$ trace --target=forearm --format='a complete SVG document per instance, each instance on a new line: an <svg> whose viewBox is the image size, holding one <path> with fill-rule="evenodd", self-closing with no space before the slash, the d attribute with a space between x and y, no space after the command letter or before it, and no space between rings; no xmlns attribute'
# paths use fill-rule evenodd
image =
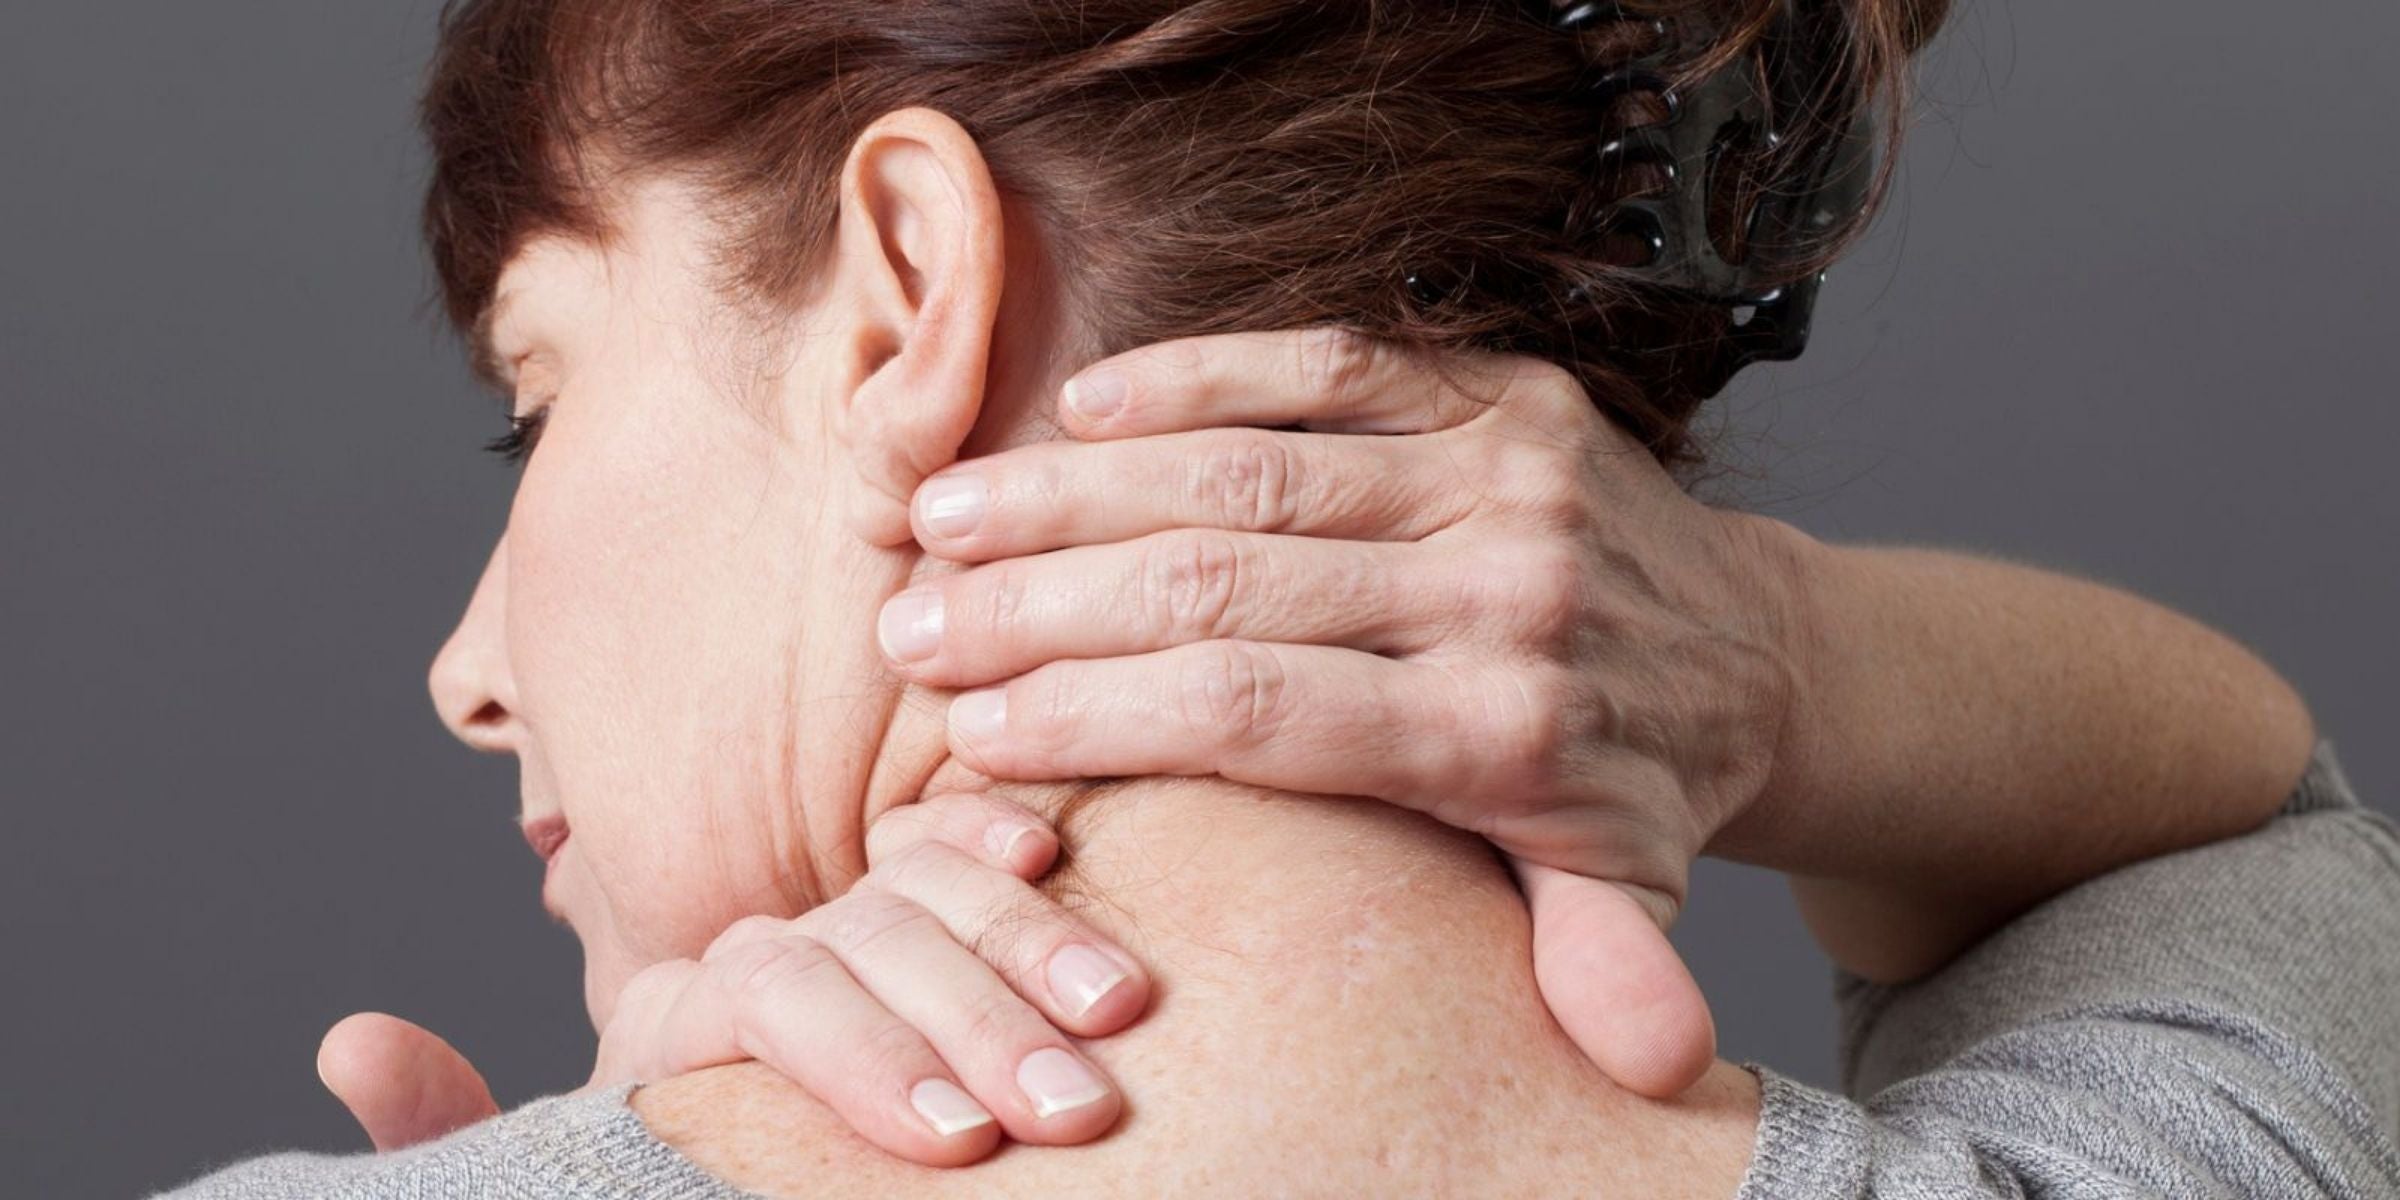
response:
<svg viewBox="0 0 2400 1200"><path fill-rule="evenodd" d="M1790 530L1798 695L1769 783L1757 801L1712 844L1712 851L1790 872L1811 928L1838 963L1871 979L1896 980L1921 976L2034 902L2122 864L2227 836L2262 824L2301 775L2316 735L2304 703L2276 672L2238 644L2192 620L2117 589L2013 564L1909 547L1831 547Z"/></svg>

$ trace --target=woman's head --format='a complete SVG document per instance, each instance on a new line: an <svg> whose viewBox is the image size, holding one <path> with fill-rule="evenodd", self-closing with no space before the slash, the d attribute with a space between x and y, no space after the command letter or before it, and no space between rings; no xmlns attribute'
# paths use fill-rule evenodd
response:
<svg viewBox="0 0 2400 1200"><path fill-rule="evenodd" d="M859 868L858 831L875 796L899 798L939 763L940 729L910 731L899 685L880 669L870 628L878 605L908 581L906 496L958 455L1044 435L1037 414L1064 375L1087 360L1154 339L1333 322L1418 345L1529 349L1577 372L1611 414L1668 461L1682 457L1692 407L1672 348L1723 332L1724 314L1640 304L1586 219L1610 190L1591 171L1600 114L1576 90L1589 54L1623 54L1632 24L1578 43L1503 3L1013 0L924 5L877 0L479 0L451 11L426 108L437 163L427 221L451 317L484 335L488 367L540 429L502 544L434 675L437 703L462 738L521 756L528 819L563 817L572 836L553 861L550 897L587 943L587 999L604 1021L619 985L647 962L694 953L736 916L812 905ZM1915 32L1900 16L1938 3L1862 3L1852 93L1865 94ZM1752 0L1704 4L1713 53L1740 53ZM1405 275L1426 262L1464 269L1467 286L1432 304L1411 295ZM1606 365L1601 332L1655 353L1643 376ZM1563 299L1578 284L1600 299L1572 309Z"/></svg>
<svg viewBox="0 0 2400 1200"><path fill-rule="evenodd" d="M859 838L871 785L912 795L941 758L939 723L912 738L898 682L882 670L871 631L877 606L907 583L919 557L904 550L907 497L918 479L951 461L980 417L995 431L1024 429L993 406L1063 380L1038 349L1068 341L1044 315L1033 249L1009 244L1010 318L999 321L1006 217L970 138L950 119L922 108L888 114L861 133L843 166L843 219L811 301L773 314L732 301L712 268L721 224L708 194L672 177L627 180L612 191L606 239L540 234L512 254L480 333L530 441L508 526L464 619L434 665L433 692L446 721L468 742L518 755L529 831L564 822L544 894L587 944L587 1001L604 1021L618 986L649 962L695 954L725 925L747 913L799 912L838 890L863 867Z"/></svg>
<svg viewBox="0 0 2400 1200"><path fill-rule="evenodd" d="M1606 97L1591 85L1602 67L1650 49L1649 21L1602 20L1573 35L1545 24L1546 0L701 0L473 0L450 10L425 114L437 161L427 223L452 319L466 324L484 308L505 260L530 233L603 229L605 179L669 166L694 172L727 222L720 261L729 284L772 306L804 296L834 223L833 175L855 134L878 114L920 104L955 117L977 141L1000 188L1055 237L1075 310L1107 353L1189 334L1336 323L1415 344L1518 349L1575 371L1616 421L1670 462L1691 452L1685 429L1698 402L1676 350L1702 351L1727 331L1727 313L1634 289L1619 262L1635 253L1594 226L1609 201L1657 184L1656 174L1611 168L1597 152L1604 128L1656 113L1651 96ZM1805 156L1877 98L1897 93L1906 56L1937 26L1948 0L1656 0L1631 11L1659 19L1694 72L1760 53L1787 4L1838 8L1846 36L1809 112L1778 114L1787 156ZM1405 279L1424 269L1470 281L1436 306L1413 297ZM1722 198L1772 179L1723 170ZM1789 255L1789 276L1806 275L1831 245ZM1599 301L1569 302L1579 284Z"/></svg>

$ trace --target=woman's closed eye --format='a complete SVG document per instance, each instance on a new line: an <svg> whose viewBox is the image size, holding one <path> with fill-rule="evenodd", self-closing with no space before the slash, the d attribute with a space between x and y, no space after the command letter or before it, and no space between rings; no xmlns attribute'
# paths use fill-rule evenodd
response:
<svg viewBox="0 0 2400 1200"><path fill-rule="evenodd" d="M500 456L503 460L512 465L521 465L530 457L538 442L548 411L547 404L523 414L509 414L509 430L486 443L485 449Z"/></svg>
<svg viewBox="0 0 2400 1200"><path fill-rule="evenodd" d="M513 466L523 466L537 446L551 407L556 400L562 382L553 356L545 350L530 350L507 356L505 373L495 381L507 418L509 430L486 443L486 448Z"/></svg>

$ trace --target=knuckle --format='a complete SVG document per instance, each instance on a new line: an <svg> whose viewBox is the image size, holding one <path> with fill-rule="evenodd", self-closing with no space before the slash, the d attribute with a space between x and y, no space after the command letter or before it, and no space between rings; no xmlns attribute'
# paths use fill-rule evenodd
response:
<svg viewBox="0 0 2400 1200"><path fill-rule="evenodd" d="M894 807L874 819L868 826L865 837L865 848L871 869L883 866L887 861L915 845L940 836L947 813L941 806L942 800L934 799Z"/></svg>
<svg viewBox="0 0 2400 1200"><path fill-rule="evenodd" d="M1301 331L1297 348L1298 374L1303 386L1313 394L1347 400L1357 398L1370 379L1376 365L1379 350L1374 340L1353 330L1336 326L1321 326Z"/></svg>
<svg viewBox="0 0 2400 1200"><path fill-rule="evenodd" d="M924 809L948 829L965 831L970 835L978 835L994 825L1014 826L1027 823L1049 829L1049 821L1022 803L993 793L944 792L930 797L913 806ZM968 848L955 842L949 844L963 850Z"/></svg>
<svg viewBox="0 0 2400 1200"><path fill-rule="evenodd" d="M1010 683L1008 693L1008 741L1013 751L1035 761L1053 761L1070 746L1074 733L1073 724L1082 701L1071 664L1049 663Z"/></svg>
<svg viewBox="0 0 2400 1200"><path fill-rule="evenodd" d="M1273 652L1261 644L1239 641L1220 641L1201 644L1183 666L1177 692L1181 716L1189 728L1220 745L1256 744L1273 737L1286 716L1287 676Z"/></svg>
<svg viewBox="0 0 2400 1200"><path fill-rule="evenodd" d="M742 1023L752 1024L796 1004L793 998L838 983L846 974L833 953L812 937L791 936L759 944L724 964L723 985Z"/></svg>
<svg viewBox="0 0 2400 1200"><path fill-rule="evenodd" d="M1026 1039L1028 1031L1038 1025L1047 1028L1047 1022L1041 1018L1015 993L1000 987L992 987L967 1000L957 1014L957 1031L966 1046L1003 1048Z"/></svg>
<svg viewBox="0 0 2400 1200"><path fill-rule="evenodd" d="M1516 360L1519 369L1518 387L1538 396L1571 398L1580 403L1584 398L1584 388L1582 382L1573 372L1551 360L1533 356L1518 356Z"/></svg>
<svg viewBox="0 0 2400 1200"><path fill-rule="evenodd" d="M907 934L925 932L929 925L938 928L930 913L908 898L880 888L856 890L822 910L824 915L814 935L845 958L872 954L887 940Z"/></svg>
<svg viewBox="0 0 2400 1200"><path fill-rule="evenodd" d="M1498 563L1476 573L1473 600L1485 621L1509 632L1513 639L1548 656L1561 652L1586 620L1586 593L1582 561L1572 546L1556 539L1529 540L1500 554Z"/></svg>
<svg viewBox="0 0 2400 1200"><path fill-rule="evenodd" d="M916 1028L896 1020L877 1023L858 1043L858 1056L869 1078L905 1078L917 1074L922 1064L933 1055L922 1034Z"/></svg>
<svg viewBox="0 0 2400 1200"><path fill-rule="evenodd" d="M612 1026L632 1013L650 1011L677 994L691 973L690 964L685 960L673 960L650 965L634 975L620 991Z"/></svg>
<svg viewBox="0 0 2400 1200"><path fill-rule="evenodd" d="M1176 644L1221 636L1244 570L1239 543L1217 531L1181 531L1154 539L1143 554L1140 570L1139 600L1146 624L1161 643Z"/></svg>
<svg viewBox="0 0 2400 1200"><path fill-rule="evenodd" d="M989 900L971 912L960 914L962 941L1003 976L1015 980L1024 959L1063 934L1057 927L1071 925L1054 901L1027 887Z"/></svg>
<svg viewBox="0 0 2400 1200"><path fill-rule="evenodd" d="M1032 582L1024 566L1012 560L987 565L976 569L967 582L968 602L960 606L968 619L981 627L965 631L969 638L1005 639L1018 634L1027 615L1027 600Z"/></svg>
<svg viewBox="0 0 2400 1200"><path fill-rule="evenodd" d="M972 858L986 832L998 824L1044 823L1022 806L995 796L954 792L943 792L887 810L870 824L865 837L871 876L879 882L893 878L894 871L904 869L894 861L912 852L933 855L954 849Z"/></svg>
<svg viewBox="0 0 2400 1200"><path fill-rule="evenodd" d="M1201 513L1210 514L1230 528L1275 533L1291 527L1297 520L1296 490L1297 464L1287 442L1271 432L1235 430L1216 440L1205 453L1191 457L1186 488Z"/></svg>
<svg viewBox="0 0 2400 1200"><path fill-rule="evenodd" d="M996 471L992 486L995 495L1013 494L1022 498L1011 516L1012 520L1021 517L1030 521L1053 519L1065 507L1072 503L1078 493L1076 485L1082 473L1072 469L1073 459L1054 454L1017 455L1002 452L991 457L1006 462L1005 474Z"/></svg>
<svg viewBox="0 0 2400 1200"><path fill-rule="evenodd" d="M904 848L871 870L860 888L854 889L853 896L870 891L879 892L890 899L913 904L915 897L936 886L936 878L954 878L960 871L973 868L972 860L948 845L934 841L923 841Z"/></svg>
<svg viewBox="0 0 2400 1200"><path fill-rule="evenodd" d="M704 960L719 957L737 947L753 942L767 939L787 929L790 923L780 918L755 914L738 919L717 935L702 956Z"/></svg>
<svg viewBox="0 0 2400 1200"><path fill-rule="evenodd" d="M1585 460L1577 449L1537 442L1509 442L1500 457L1497 476L1519 508L1549 528L1575 528L1583 526L1591 516Z"/></svg>
<svg viewBox="0 0 2400 1200"><path fill-rule="evenodd" d="M1494 741L1504 763L1510 764L1535 795L1548 795L1555 791L1565 774L1567 752L1574 742L1574 692L1563 668L1544 666L1520 672L1494 719Z"/></svg>
<svg viewBox="0 0 2400 1200"><path fill-rule="evenodd" d="M1581 378L1568 369L1550 360L1519 354L1511 359L1514 369L1502 391L1502 403L1508 406L1520 406L1534 411L1579 409L1591 410L1589 394Z"/></svg>

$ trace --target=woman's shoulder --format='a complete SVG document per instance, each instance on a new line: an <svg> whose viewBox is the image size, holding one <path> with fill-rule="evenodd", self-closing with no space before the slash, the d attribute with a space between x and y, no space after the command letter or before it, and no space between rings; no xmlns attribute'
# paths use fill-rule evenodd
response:
<svg viewBox="0 0 2400 1200"><path fill-rule="evenodd" d="M964 1169L925 1168L894 1159L863 1141L797 1086L756 1063L714 1068L641 1089L631 1104L655 1136L705 1171L754 1193L795 1197L830 1194L909 1198L1076 1194L1340 1196L1434 1194L1458 1197L1581 1194L1720 1199L1736 1194L1757 1128L1758 1086L1753 1073L1724 1062L1686 1096L1665 1103L1607 1089L1525 1105L1507 1089L1436 1083L1451 1120L1440 1126L1381 1113L1364 1094L1335 1105L1281 1103L1263 1095L1229 1105L1212 1099L1213 1122L1196 1122L1172 1096L1130 1106L1124 1126L1093 1145L1060 1149L1005 1143L989 1161ZM1479 1137L1478 1127L1505 1125L1515 1131L1507 1138ZM1263 1132L1252 1110L1278 1110ZM1398 1079L1410 1074L1402 1067L1380 1072Z"/></svg>
<svg viewBox="0 0 2400 1200"><path fill-rule="evenodd" d="M652 1135L627 1103L627 1088L544 1098L432 1142L388 1154L279 1153L242 1161L160 1196L154 1200L381 1200L386 1197L425 1200L552 1200L598 1196L658 1196L689 1200L739 1200L741 1194L712 1178Z"/></svg>
<svg viewBox="0 0 2400 1200"><path fill-rule="evenodd" d="M649 1138L714 1179L735 1181L748 1193L799 1197L838 1179L842 1193L898 1197L940 1194L943 1177L957 1178L959 1172L919 1166L883 1153L856 1135L838 1116L791 1081L759 1063L750 1062L705 1069L641 1088L630 1097L629 1110ZM1006 1157L1013 1149L1005 1142L998 1156Z"/></svg>

